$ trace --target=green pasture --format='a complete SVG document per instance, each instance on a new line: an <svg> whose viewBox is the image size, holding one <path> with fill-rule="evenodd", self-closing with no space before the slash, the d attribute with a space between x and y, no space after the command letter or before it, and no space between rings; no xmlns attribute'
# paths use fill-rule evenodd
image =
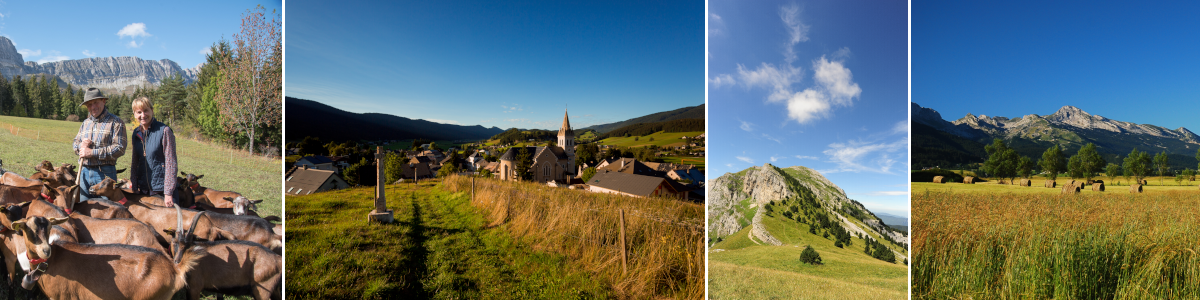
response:
<svg viewBox="0 0 1200 300"><path fill-rule="evenodd" d="M749 226L710 247L709 260L709 295L711 299L907 299L907 266L901 263L904 258L898 255L896 264L885 262L864 254L865 244L861 238L853 237L851 245L844 248L835 247L833 240L808 233L808 225L775 215L765 217L762 224L771 234L782 242L784 246L771 246L763 244L750 236ZM799 258L805 246L811 246L819 253L824 265L809 265L800 262Z"/></svg>
<svg viewBox="0 0 1200 300"><path fill-rule="evenodd" d="M260 215L282 216L282 160L249 155L247 152L218 145L183 138L176 133L176 149L179 171L205 175L200 181L202 186L222 190L239 192L251 199L261 199L265 201L258 205ZM41 119L0 116L0 157L6 169L29 177L34 171L33 167L46 159L57 166L63 163L78 164L78 157L72 152L72 140L82 123ZM117 169L127 169L131 161L132 150L127 149L125 155L118 159ZM117 178L129 178L129 173L121 173ZM132 134L133 127L127 127L127 134Z"/></svg>
<svg viewBox="0 0 1200 300"><path fill-rule="evenodd" d="M1010 184L992 179L974 184L954 183L911 182L913 194L928 192L969 192L992 193L1035 194L1060 194L1062 185L1071 181L1071 178L1057 177L1055 188L1044 188L1045 177L1036 176L1031 179L1033 185L1029 187L1023 187L1017 184ZM1156 194L1175 191L1188 191L1200 193L1200 182L1184 180L1181 185L1177 185L1173 177L1161 177L1155 176L1146 178L1148 184L1143 186L1143 194ZM1089 186L1085 186L1080 193L1130 193L1129 183L1133 180L1119 177L1111 179L1106 176L1094 178L1105 182L1105 192L1093 192ZM1015 181L1019 184L1019 178Z"/></svg>
<svg viewBox="0 0 1200 300"><path fill-rule="evenodd" d="M647 136L611 137L596 142L603 145L627 147L642 147L650 145L654 145L662 147L673 147L686 145L687 140L680 138L686 136L693 137L704 133L702 130L695 132L673 132L669 133L663 132L658 132ZM653 137L653 141L649 140Z"/></svg>

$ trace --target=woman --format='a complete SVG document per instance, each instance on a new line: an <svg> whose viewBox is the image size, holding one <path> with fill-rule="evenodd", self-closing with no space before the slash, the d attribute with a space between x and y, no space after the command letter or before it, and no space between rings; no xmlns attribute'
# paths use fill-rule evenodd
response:
<svg viewBox="0 0 1200 300"><path fill-rule="evenodd" d="M150 99L146 97L139 97L132 102L134 118L140 125L135 128L131 138L133 154L131 166L131 183L133 191L137 193L163 196L165 205L169 207L174 206L176 181L177 165L174 134L170 127L154 119L153 105Z"/></svg>

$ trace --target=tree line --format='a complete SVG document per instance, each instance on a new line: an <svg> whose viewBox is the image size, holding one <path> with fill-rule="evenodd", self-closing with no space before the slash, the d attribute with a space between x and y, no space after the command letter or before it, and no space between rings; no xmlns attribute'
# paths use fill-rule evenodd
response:
<svg viewBox="0 0 1200 300"><path fill-rule="evenodd" d="M1143 152L1135 148L1124 158L1117 157L1117 162L1109 162L1100 155L1094 142L1083 146L1074 156L1066 157L1061 148L1056 145L1047 149L1035 164L1030 158L1019 155L1001 139L994 139L992 144L985 146L988 156L981 169L989 176L1011 180L1018 177L1027 179L1039 173L1043 174L1048 180L1056 180L1059 175L1064 173L1074 179L1092 180L1102 174L1111 178L1122 176L1127 179L1132 178L1138 182L1153 174L1160 176L1172 175L1169 155L1165 150L1151 156L1149 152ZM1177 183L1183 180L1195 180L1196 170L1185 169L1176 176ZM1196 154L1196 159L1200 162L1200 149ZM1196 166L1200 170L1200 163Z"/></svg>
<svg viewBox="0 0 1200 300"><path fill-rule="evenodd" d="M639 123L619 128L599 136L598 139L603 139L611 137L645 136L659 132L692 132L705 130L705 119L681 119L668 121L647 123Z"/></svg>
<svg viewBox="0 0 1200 300"><path fill-rule="evenodd" d="M281 21L277 14L268 19L264 9L261 5L243 15L242 30L232 41L221 40L211 46L196 80L188 84L181 73L174 74L153 85L137 87L132 93L108 93L107 109L127 122L133 122L132 100L144 96L153 100L156 119L171 126L178 133L192 133L246 149L252 153L259 152L277 155L278 145L282 139L282 58ZM10 76L0 73L0 115L72 121L80 121L87 118L87 111L81 105L86 87L67 84L60 86L61 79L56 76L41 74L22 76Z"/></svg>

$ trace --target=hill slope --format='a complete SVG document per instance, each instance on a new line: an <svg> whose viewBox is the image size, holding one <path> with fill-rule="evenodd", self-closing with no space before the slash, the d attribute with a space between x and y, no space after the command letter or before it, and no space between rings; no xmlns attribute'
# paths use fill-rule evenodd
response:
<svg viewBox="0 0 1200 300"><path fill-rule="evenodd" d="M728 173L709 182L709 236L713 249L710 255L710 293L715 296L793 297L801 292L821 298L835 298L839 295L855 295L862 297L903 298L907 283L906 251L907 235L896 231L856 201L847 198L844 191L814 170L799 166L780 168L767 164L734 173ZM820 254L825 264L818 266L801 264L798 259L805 246L811 246ZM772 278L790 278L812 283L796 285L783 284ZM894 263L883 260L884 255L894 257ZM770 277L752 274L779 273ZM749 294L735 291L754 291Z"/></svg>
<svg viewBox="0 0 1200 300"><path fill-rule="evenodd" d="M600 133L605 133L623 127L640 123L647 123L668 121L682 119L686 119L705 118L705 105L703 104L697 106L680 108L675 110L651 114L623 121L605 124L595 125L582 128L580 129L593 129Z"/></svg>
<svg viewBox="0 0 1200 300"><path fill-rule="evenodd" d="M319 137L324 141L426 138L434 140L456 140L485 139L504 131L496 127L486 128L482 126L464 126L438 123L419 119L415 120L397 116L377 113L354 113L345 111L314 101L287 97L286 102L286 116L289 120L286 140L299 140L307 136Z"/></svg>

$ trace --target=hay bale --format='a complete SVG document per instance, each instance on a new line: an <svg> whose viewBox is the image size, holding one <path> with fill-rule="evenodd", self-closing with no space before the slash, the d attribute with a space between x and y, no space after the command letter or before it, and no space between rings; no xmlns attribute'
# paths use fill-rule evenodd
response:
<svg viewBox="0 0 1200 300"><path fill-rule="evenodd" d="M964 184L974 184L975 182L975 178L971 176L966 176L963 181Z"/></svg>
<svg viewBox="0 0 1200 300"><path fill-rule="evenodd" d="M1148 180L1144 179L1143 179L1137 184L1144 185L1148 185Z"/></svg>
<svg viewBox="0 0 1200 300"><path fill-rule="evenodd" d="M1062 194L1069 194L1078 193L1080 192L1080 188L1076 185L1070 184L1066 185L1063 185L1061 188Z"/></svg>
<svg viewBox="0 0 1200 300"><path fill-rule="evenodd" d="M1093 183L1106 183L1102 180L1093 180Z"/></svg>
<svg viewBox="0 0 1200 300"><path fill-rule="evenodd" d="M945 177L941 176L935 176L932 182L937 183L945 183Z"/></svg>
<svg viewBox="0 0 1200 300"><path fill-rule="evenodd" d="M1057 186L1057 182L1054 180L1046 180L1044 186L1047 188L1056 188Z"/></svg>
<svg viewBox="0 0 1200 300"><path fill-rule="evenodd" d="M1143 191L1143 186L1140 184L1134 184L1130 186L1130 192L1133 193L1142 193Z"/></svg>
<svg viewBox="0 0 1200 300"><path fill-rule="evenodd" d="M1023 187L1030 187L1032 186L1031 181L1032 180L1026 179L1022 179L1019 181L1019 185Z"/></svg>
<svg viewBox="0 0 1200 300"><path fill-rule="evenodd" d="M1091 186L1092 191L1096 191L1101 192L1105 191L1105 186L1103 182L1096 182L1098 183L1093 183Z"/></svg>

